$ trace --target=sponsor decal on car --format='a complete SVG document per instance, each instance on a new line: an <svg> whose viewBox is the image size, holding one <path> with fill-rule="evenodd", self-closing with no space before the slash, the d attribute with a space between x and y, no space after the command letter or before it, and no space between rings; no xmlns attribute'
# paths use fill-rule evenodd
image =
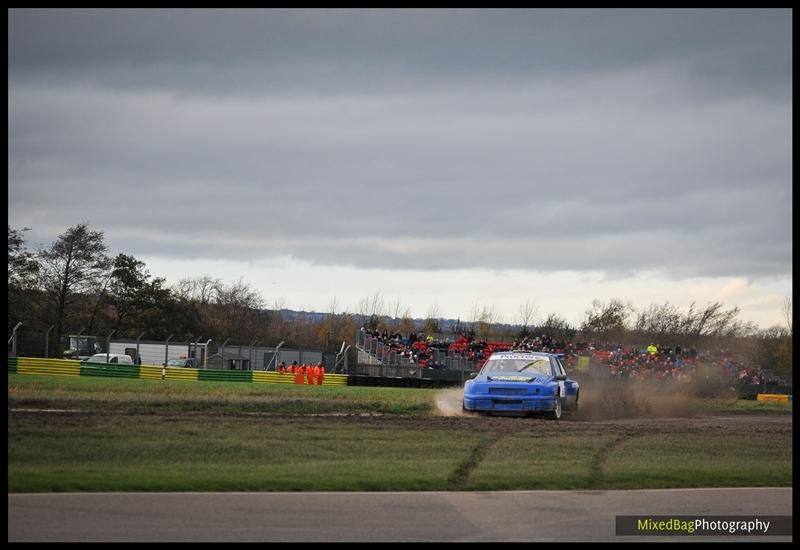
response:
<svg viewBox="0 0 800 550"><path fill-rule="evenodd" d="M503 375L498 376L491 376L487 378L492 381L519 381L526 382L532 380L532 378L527 376Z"/></svg>

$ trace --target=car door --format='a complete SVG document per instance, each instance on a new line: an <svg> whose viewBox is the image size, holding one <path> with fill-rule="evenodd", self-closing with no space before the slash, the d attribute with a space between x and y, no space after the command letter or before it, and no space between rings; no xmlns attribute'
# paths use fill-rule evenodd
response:
<svg viewBox="0 0 800 550"><path fill-rule="evenodd" d="M576 408L578 393L578 388L577 383L567 378L559 384L563 384L562 395L566 396L563 402L563 407L567 410L573 410ZM560 375L567 376L563 365L558 357L554 357L557 371Z"/></svg>

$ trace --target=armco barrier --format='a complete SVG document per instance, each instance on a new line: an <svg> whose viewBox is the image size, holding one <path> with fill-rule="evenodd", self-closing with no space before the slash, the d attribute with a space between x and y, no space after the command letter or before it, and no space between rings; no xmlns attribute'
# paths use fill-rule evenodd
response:
<svg viewBox="0 0 800 550"><path fill-rule="evenodd" d="M758 394L782 394L791 395L793 390L792 386L785 385L767 384L766 387L761 384L756 385L748 384L741 384L735 386L736 391L740 399L756 400Z"/></svg>
<svg viewBox="0 0 800 550"><path fill-rule="evenodd" d="M252 371L253 378L253 382L258 383L270 383L295 384L295 375L291 373L287 373L281 374L277 372L271 371L266 372L262 371ZM323 385L347 385L348 376L337 374L325 374Z"/></svg>
<svg viewBox="0 0 800 550"><path fill-rule="evenodd" d="M287 374L289 373L282 374L270 371L266 372L253 371L253 383L269 383L292 384L296 382L293 374ZM327 376L326 381L327 383Z"/></svg>
<svg viewBox="0 0 800 550"><path fill-rule="evenodd" d="M75 360L28 358L15 358L16 364L15 372L18 374L39 375L44 374L58 376L68 376L75 377L80 376L80 362ZM9 363L9 373L11 373L11 357Z"/></svg>
<svg viewBox="0 0 800 550"><path fill-rule="evenodd" d="M237 371L210 369L200 369L95 363L84 363L74 360L8 357L8 374L21 374L67 376L90 376L160 380L207 381L224 381L295 384L294 375L260 371ZM324 378L324 385L347 385L348 375L326 374Z"/></svg>
<svg viewBox="0 0 800 550"><path fill-rule="evenodd" d="M756 397L757 401L764 401L783 402L787 402L790 400L790 396L786 394L768 394L760 393Z"/></svg>
<svg viewBox="0 0 800 550"><path fill-rule="evenodd" d="M221 381L244 382L253 382L252 371L221 370L211 369L199 369L197 372L197 379L200 381Z"/></svg>
<svg viewBox="0 0 800 550"><path fill-rule="evenodd" d="M140 378L139 365L112 364L102 363L84 363L80 365L80 376L96 376L122 378Z"/></svg>
<svg viewBox="0 0 800 550"><path fill-rule="evenodd" d="M197 369L191 369L174 367L139 366L139 379L160 380L164 379L171 380L198 381Z"/></svg>
<svg viewBox="0 0 800 550"><path fill-rule="evenodd" d="M158 380L162 380L162 373L163 371L166 375L164 367L146 366L139 366L139 378L143 379Z"/></svg>

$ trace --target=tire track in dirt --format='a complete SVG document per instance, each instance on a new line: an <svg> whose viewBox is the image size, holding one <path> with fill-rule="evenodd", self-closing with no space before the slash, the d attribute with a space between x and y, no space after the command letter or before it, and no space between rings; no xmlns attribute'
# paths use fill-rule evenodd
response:
<svg viewBox="0 0 800 550"><path fill-rule="evenodd" d="M483 460L492 446L496 444L504 436L498 435L487 437L482 438L465 459L447 478L448 490L458 490L465 487L470 474Z"/></svg>
<svg viewBox="0 0 800 550"><path fill-rule="evenodd" d="M604 466L610 454L616 449L633 438L640 437L645 434L638 432L626 432L614 438L609 442L600 448L593 456L591 460L587 480L587 485L592 486L602 484L604 477Z"/></svg>

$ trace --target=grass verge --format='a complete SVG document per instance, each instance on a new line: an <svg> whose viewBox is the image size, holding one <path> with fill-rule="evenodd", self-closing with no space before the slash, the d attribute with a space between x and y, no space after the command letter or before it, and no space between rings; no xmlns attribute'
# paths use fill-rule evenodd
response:
<svg viewBox="0 0 800 550"><path fill-rule="evenodd" d="M571 434L538 437L518 436L507 438L494 446L484 461L472 473L468 488L473 490L572 489L646 489L689 487L780 486L792 486L792 463L791 434L772 433L757 437L750 434L732 434L727 431L722 433L618 434L601 435Z"/></svg>
<svg viewBox="0 0 800 550"><path fill-rule="evenodd" d="M772 415L694 424L690 418L655 423L623 421L616 423L575 422L562 425L540 420L431 417L435 390L369 387L266 385L219 382L188 382L8 375L8 492L88 491L326 491L585 489L753 486L792 486L791 422ZM705 410L713 412L755 412L787 404L723 401L706 403ZM304 416L327 413L381 413L379 418ZM23 408L76 410L80 412L55 414L18 412ZM282 414L251 417L250 412Z"/></svg>
<svg viewBox="0 0 800 550"><path fill-rule="evenodd" d="M82 377L78 378L10 374L8 378L8 400L10 408L32 408L139 413L156 412L193 412L311 414L387 414L408 415L431 414L435 390L428 389L268 384L230 382L154 380Z"/></svg>
<svg viewBox="0 0 800 550"><path fill-rule="evenodd" d="M13 415L9 422L8 492L76 491L191 491L426 490L446 488L448 476L477 441L477 436L467 431L444 434L440 431L422 432L418 430L377 426L353 425L345 419L317 424L310 420L270 419L247 417L205 416L41 415Z"/></svg>

